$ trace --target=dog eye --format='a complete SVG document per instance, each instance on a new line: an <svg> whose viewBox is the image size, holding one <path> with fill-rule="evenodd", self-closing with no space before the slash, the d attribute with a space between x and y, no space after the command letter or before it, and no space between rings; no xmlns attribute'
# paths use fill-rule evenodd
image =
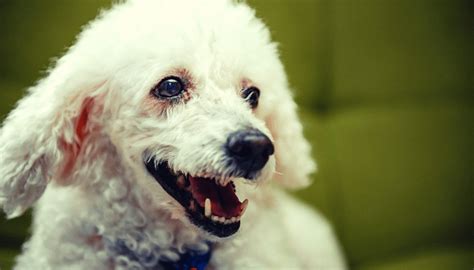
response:
<svg viewBox="0 0 474 270"><path fill-rule="evenodd" d="M252 109L256 108L258 106L258 102L260 95L260 91L258 88L254 87L250 87L245 89L242 91L242 96L246 102L248 102Z"/></svg>
<svg viewBox="0 0 474 270"><path fill-rule="evenodd" d="M152 93L156 96L160 98L169 98L177 96L183 92L184 90L184 85L181 79L177 77L167 77L160 81L157 86L156 86L152 89Z"/></svg>

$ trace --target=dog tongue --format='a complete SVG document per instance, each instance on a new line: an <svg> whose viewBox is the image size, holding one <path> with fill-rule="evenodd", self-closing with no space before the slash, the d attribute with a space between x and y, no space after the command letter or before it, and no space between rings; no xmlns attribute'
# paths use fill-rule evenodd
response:
<svg viewBox="0 0 474 270"><path fill-rule="evenodd" d="M189 179L191 187L191 191L193 196L199 204L200 206L204 208L206 198L209 198L211 200L211 204L212 214L216 216L230 218L239 216L241 212L242 204L239 200L234 191L234 188L230 182L225 186L221 186L215 183L214 179L196 177L196 178L189 176Z"/></svg>

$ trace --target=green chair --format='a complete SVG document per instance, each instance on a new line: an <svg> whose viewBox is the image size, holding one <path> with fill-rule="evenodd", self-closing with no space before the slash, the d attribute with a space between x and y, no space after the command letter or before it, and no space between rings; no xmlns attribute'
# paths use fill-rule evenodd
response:
<svg viewBox="0 0 474 270"><path fill-rule="evenodd" d="M248 0L270 27L273 35L280 44L280 50L298 101L307 136L312 143L319 169L310 188L296 194L320 209L333 223L351 269L411 270L428 269L472 269L474 262L473 227L474 129L473 22L474 6L467 0L361 0ZM65 51L65 45L71 44L81 25L94 17L99 6L104 7L109 1L77 1L41 0L19 1L0 1L0 115L5 116L26 88L39 78L48 65L50 57ZM29 220L27 216L9 221L0 220L0 269L9 269L26 236Z"/></svg>

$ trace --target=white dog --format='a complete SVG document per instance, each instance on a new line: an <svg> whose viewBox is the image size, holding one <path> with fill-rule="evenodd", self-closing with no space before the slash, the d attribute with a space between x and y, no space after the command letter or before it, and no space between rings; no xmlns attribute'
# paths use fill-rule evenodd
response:
<svg viewBox="0 0 474 270"><path fill-rule="evenodd" d="M302 187L308 184L308 175L316 168L310 157L310 145L305 141L275 43L271 42L269 32L262 22L254 17L254 11L243 3L221 0L132 0L115 6L86 27L76 42L50 71L48 76L39 82L8 116L0 133L0 203L9 218L20 215L40 198L34 212L33 233L17 260L16 269L265 269L344 269L345 265L330 227L323 218L285 194L282 189Z"/></svg>

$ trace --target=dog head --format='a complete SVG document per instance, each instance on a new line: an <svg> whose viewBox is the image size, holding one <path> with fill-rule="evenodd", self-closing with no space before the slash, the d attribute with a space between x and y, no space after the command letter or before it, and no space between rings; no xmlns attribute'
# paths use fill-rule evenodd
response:
<svg viewBox="0 0 474 270"><path fill-rule="evenodd" d="M248 201L236 197L234 182L260 183L273 178L285 187L300 187L308 184L308 174L313 171L314 165L310 158L310 147L303 137L302 130L275 43L271 42L269 31L246 4L215 0L187 1L136 0L121 4L104 13L85 29L74 46L59 60L46 78L39 82L9 115L0 134L0 202L10 217L19 215L40 197L50 179L62 185L85 184L88 178L83 176L87 171L107 170L110 174L118 167L128 168L144 196L151 196L156 202L169 201L181 207L184 216L197 226L214 235L224 237L236 232ZM119 156L117 164L108 164L102 156L107 153Z"/></svg>

